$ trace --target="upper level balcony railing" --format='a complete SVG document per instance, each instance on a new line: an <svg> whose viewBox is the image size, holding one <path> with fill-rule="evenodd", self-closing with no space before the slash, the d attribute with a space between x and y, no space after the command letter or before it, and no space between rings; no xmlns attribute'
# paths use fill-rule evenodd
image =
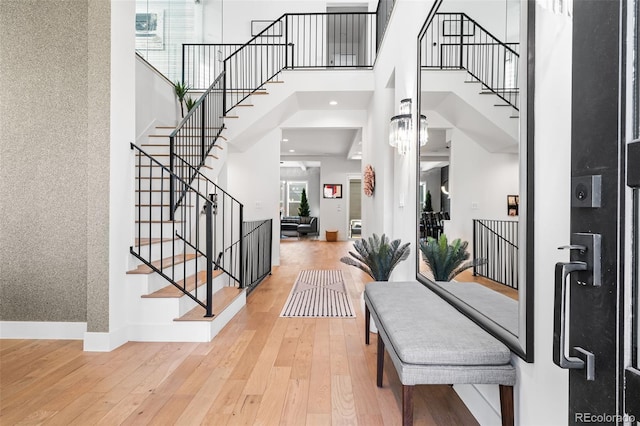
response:
<svg viewBox="0 0 640 426"><path fill-rule="evenodd" d="M331 13L285 14L268 26L244 45L222 44L183 44L183 81L194 89L205 89L224 70L227 76L227 90L232 93L237 92L242 96L234 96L229 105L234 105L244 97L246 90L253 91L265 82L273 78L284 69L315 68L360 68L369 69L373 66L382 35L378 31L378 15L387 14L382 21L386 23L388 18L389 10L385 8L379 13Z"/></svg>
<svg viewBox="0 0 640 426"><path fill-rule="evenodd" d="M465 70L476 80L481 82L486 89L494 93L515 109L519 109L519 43L505 43L499 40L479 24L464 13L436 13L428 27L421 43L421 66L425 69L458 69Z"/></svg>

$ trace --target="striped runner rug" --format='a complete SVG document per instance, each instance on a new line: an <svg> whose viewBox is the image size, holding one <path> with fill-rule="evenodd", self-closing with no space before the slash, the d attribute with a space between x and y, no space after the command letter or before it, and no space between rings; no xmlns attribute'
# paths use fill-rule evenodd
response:
<svg viewBox="0 0 640 426"><path fill-rule="evenodd" d="M347 291L342 270L301 270L296 280L281 313L280 317L316 317L349 318L355 317L355 312L350 298Z"/></svg>

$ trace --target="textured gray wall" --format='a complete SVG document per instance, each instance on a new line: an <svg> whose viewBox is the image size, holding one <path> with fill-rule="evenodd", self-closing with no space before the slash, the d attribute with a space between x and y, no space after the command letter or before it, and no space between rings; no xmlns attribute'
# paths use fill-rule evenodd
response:
<svg viewBox="0 0 640 426"><path fill-rule="evenodd" d="M87 321L88 299L91 305L89 331L108 331L108 254L109 100L110 17L108 0L0 0L0 232L0 319L7 321Z"/></svg>

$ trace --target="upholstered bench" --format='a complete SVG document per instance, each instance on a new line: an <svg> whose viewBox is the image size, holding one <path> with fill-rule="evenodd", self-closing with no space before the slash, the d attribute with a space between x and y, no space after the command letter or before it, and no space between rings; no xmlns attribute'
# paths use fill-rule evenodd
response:
<svg viewBox="0 0 640 426"><path fill-rule="evenodd" d="M403 425L411 425L413 421L413 386L429 384L499 384L503 425L513 425L513 386L516 380L516 372L510 362L511 356L509 349L433 292L418 282L374 282L366 285L364 294L365 304L365 341L369 345L370 317L374 318L378 331L377 374L377 386L382 387L385 347L397 371L402 387L402 407Z"/></svg>

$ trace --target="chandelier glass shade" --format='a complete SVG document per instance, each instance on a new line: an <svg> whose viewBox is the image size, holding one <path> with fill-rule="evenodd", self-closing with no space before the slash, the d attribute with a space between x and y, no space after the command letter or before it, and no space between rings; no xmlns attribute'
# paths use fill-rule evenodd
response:
<svg viewBox="0 0 640 426"><path fill-rule="evenodd" d="M410 151L411 143L413 139L413 118L411 114L411 99L403 99L400 104L399 114L391 118L389 137L389 144L393 147L397 147L399 154L405 155ZM420 117L420 146L424 146L428 140L428 130L426 116L421 114Z"/></svg>

